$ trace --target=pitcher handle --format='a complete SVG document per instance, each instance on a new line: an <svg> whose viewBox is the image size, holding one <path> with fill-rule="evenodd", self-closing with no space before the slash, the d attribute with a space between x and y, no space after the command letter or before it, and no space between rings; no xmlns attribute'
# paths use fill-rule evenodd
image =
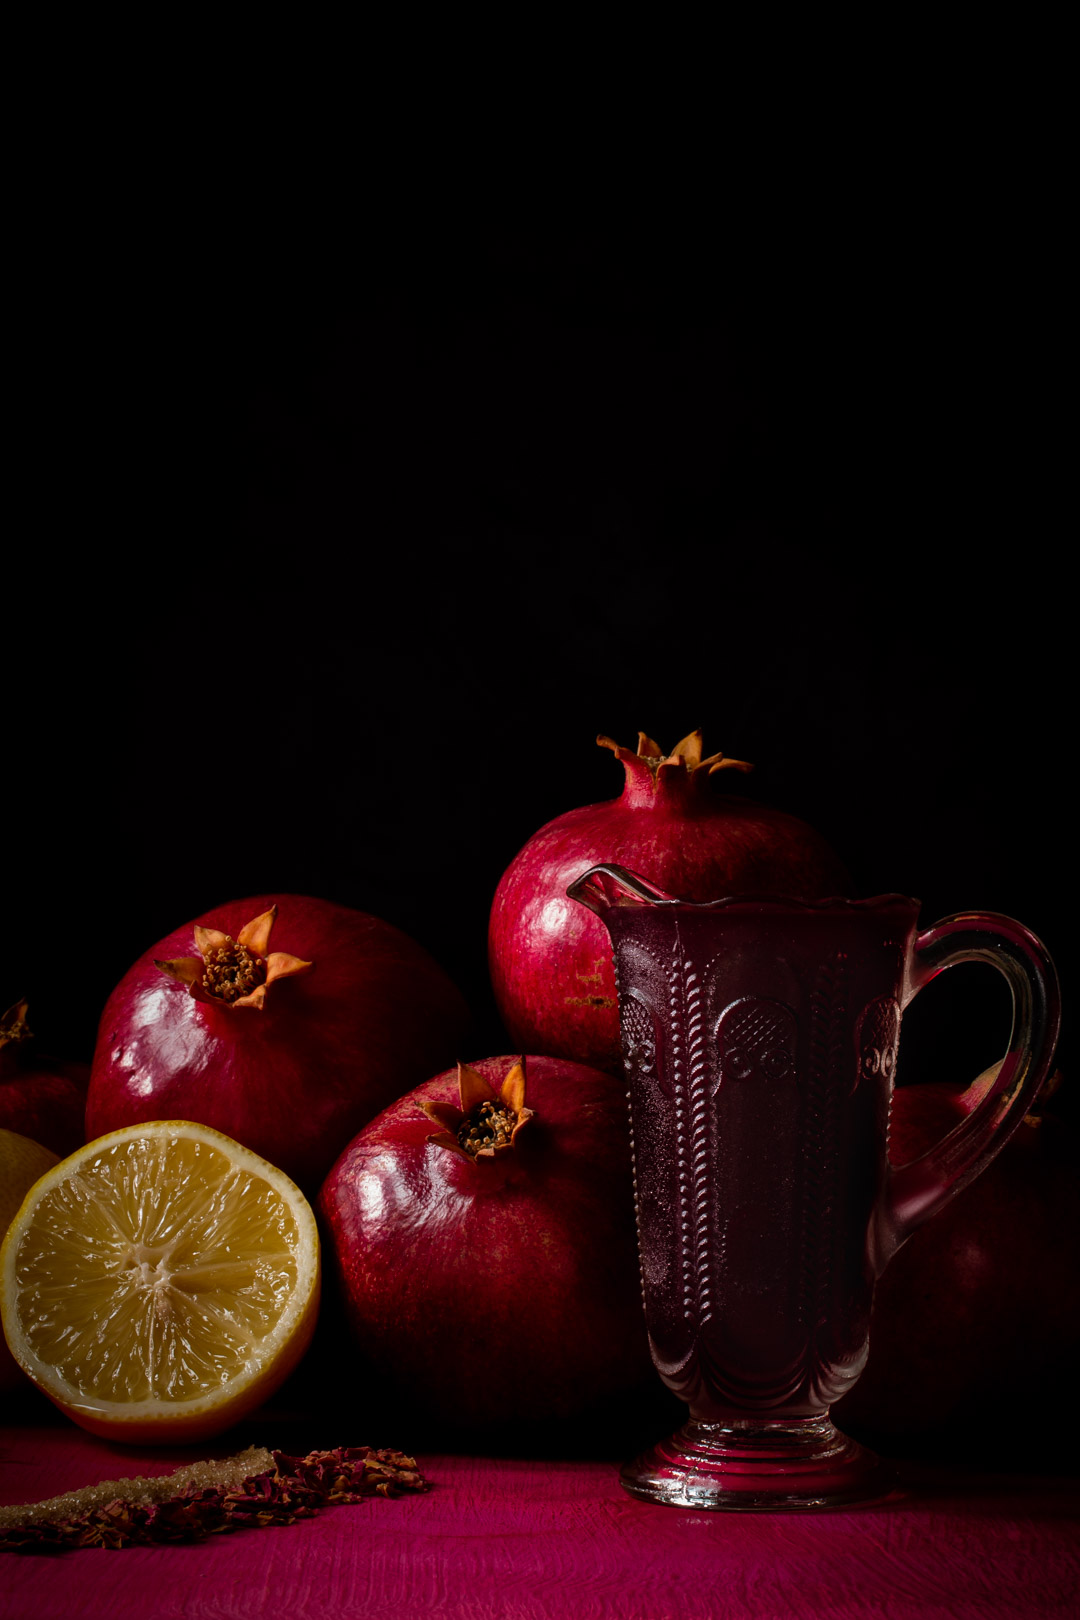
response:
<svg viewBox="0 0 1080 1620"><path fill-rule="evenodd" d="M1009 981L1013 1003L1013 1022L1008 1051L994 1082L976 1108L932 1148L910 1163L887 1171L876 1236L875 1266L878 1274L904 1241L988 1166L1025 1115L1050 1069L1060 1021L1060 998L1056 970L1041 940L1015 920L995 913L965 912L946 918L915 938L905 996L905 1006L938 974L962 961L988 961Z"/></svg>

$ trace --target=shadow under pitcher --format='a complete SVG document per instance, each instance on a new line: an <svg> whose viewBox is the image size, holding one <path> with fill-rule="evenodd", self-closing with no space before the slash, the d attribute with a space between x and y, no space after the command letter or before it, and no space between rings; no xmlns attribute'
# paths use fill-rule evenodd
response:
<svg viewBox="0 0 1080 1620"><path fill-rule="evenodd" d="M1060 1016L1056 974L1043 945L1019 923L991 913L960 913L919 934L917 900L893 894L862 901L741 897L698 903L675 899L622 867L601 864L583 875L567 892L602 918L612 939L629 1097L642 1286L653 1360L666 1384L691 1408L687 1425L621 1471L627 1490L656 1503L723 1509L814 1509L882 1497L889 1483L876 1457L834 1429L828 1408L850 1388L865 1365L874 1281L906 1238L988 1165L1023 1116L1048 1071ZM887 1132L902 1011L941 970L970 959L990 962L1004 974L1013 992L1014 1020L1008 1055L982 1104L924 1157L897 1169L888 1165Z"/></svg>

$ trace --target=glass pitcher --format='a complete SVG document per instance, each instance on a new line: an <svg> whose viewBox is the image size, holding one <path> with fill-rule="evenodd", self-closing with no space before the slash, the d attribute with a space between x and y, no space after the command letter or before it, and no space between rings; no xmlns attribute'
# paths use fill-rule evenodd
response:
<svg viewBox="0 0 1080 1620"><path fill-rule="evenodd" d="M622 1470L626 1489L651 1501L710 1508L815 1508L882 1496L889 1486L876 1457L836 1431L827 1414L865 1365L874 1281L906 1238L987 1166L1025 1112L1049 1069L1058 1023L1058 983L1046 950L1025 927L1001 915L965 912L918 933L918 901L893 894L863 901L738 897L702 903L679 900L622 867L601 864L583 875L567 892L601 917L612 939L629 1094L641 1276L653 1360L665 1382L690 1408L690 1421L676 1434ZM887 1158L888 1121L902 1011L943 968L974 959L992 962L1013 991L1015 1018L1008 1054L982 1104L934 1148L911 1164L892 1169Z"/></svg>

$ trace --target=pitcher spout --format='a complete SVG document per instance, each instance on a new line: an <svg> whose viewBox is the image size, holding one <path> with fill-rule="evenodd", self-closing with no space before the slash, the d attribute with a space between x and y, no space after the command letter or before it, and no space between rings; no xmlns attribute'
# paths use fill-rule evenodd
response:
<svg viewBox="0 0 1080 1620"><path fill-rule="evenodd" d="M613 864L600 864L586 872L566 889L567 895L590 909L604 921L614 908L676 906L682 902L626 868Z"/></svg>

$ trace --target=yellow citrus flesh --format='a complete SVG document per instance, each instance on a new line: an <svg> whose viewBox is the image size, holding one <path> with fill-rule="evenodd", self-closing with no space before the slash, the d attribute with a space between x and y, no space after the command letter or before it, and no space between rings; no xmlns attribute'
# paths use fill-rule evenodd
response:
<svg viewBox="0 0 1080 1620"><path fill-rule="evenodd" d="M58 1161L57 1155L37 1142L11 1131L0 1129L0 1243L26 1194L41 1175ZM23 1377L10 1353L2 1336L0 1336L0 1390L25 1386Z"/></svg>
<svg viewBox="0 0 1080 1620"><path fill-rule="evenodd" d="M82 1148L37 1180L11 1225L0 1253L0 1295L5 1333L16 1360L51 1400L87 1429L116 1440L168 1444L202 1439L223 1430L267 1398L299 1360L313 1332L319 1297L319 1247L313 1212L297 1187L280 1171L223 1134L190 1122L162 1121L117 1130Z"/></svg>

